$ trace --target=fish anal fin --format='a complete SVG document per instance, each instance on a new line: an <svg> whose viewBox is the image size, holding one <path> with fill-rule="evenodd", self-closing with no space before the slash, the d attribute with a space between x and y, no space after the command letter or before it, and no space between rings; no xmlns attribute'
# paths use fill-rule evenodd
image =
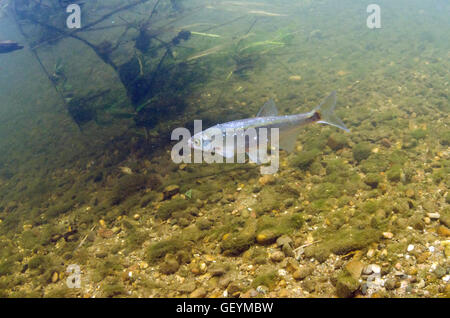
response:
<svg viewBox="0 0 450 318"><path fill-rule="evenodd" d="M280 149L282 149L288 152L292 152L294 149L295 145L300 129L298 128L296 129L291 129L283 131L280 131L279 144Z"/></svg>

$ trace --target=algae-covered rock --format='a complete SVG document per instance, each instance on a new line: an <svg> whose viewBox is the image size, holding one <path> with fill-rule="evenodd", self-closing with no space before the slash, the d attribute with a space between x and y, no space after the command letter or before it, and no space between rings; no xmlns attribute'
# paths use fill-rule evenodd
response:
<svg viewBox="0 0 450 318"><path fill-rule="evenodd" d="M443 132L441 136L440 137L440 143L444 146L450 146L450 131L448 130L444 132Z"/></svg>
<svg viewBox="0 0 450 318"><path fill-rule="evenodd" d="M147 182L147 178L143 175L134 174L132 175L126 175L119 179L119 181L113 191L113 194L111 198L111 204L118 204L125 200L128 197L133 194L142 189L146 186Z"/></svg>
<svg viewBox="0 0 450 318"><path fill-rule="evenodd" d="M165 200L170 198L176 194L179 193L180 189L181 188L177 185L170 185L166 187L165 187L163 191L164 198Z"/></svg>
<svg viewBox="0 0 450 318"><path fill-rule="evenodd" d="M160 272L161 272L167 275L177 272L180 266L177 259L175 255L171 254L166 254L165 257L164 261L160 266Z"/></svg>
<svg viewBox="0 0 450 318"><path fill-rule="evenodd" d="M353 148L353 158L358 162L359 162L366 159L370 156L371 152L371 148L370 144L366 143L357 143Z"/></svg>
<svg viewBox="0 0 450 318"><path fill-rule="evenodd" d="M159 259L163 257L168 253L176 253L184 247L184 242L178 239L171 239L152 244L147 250L146 255L148 259L149 263L153 263Z"/></svg>
<svg viewBox="0 0 450 318"><path fill-rule="evenodd" d="M364 180L364 182L372 188L377 188L379 184L380 183L381 183L383 179L382 178L379 174L375 173L370 173L368 174L367 174Z"/></svg>
<svg viewBox="0 0 450 318"><path fill-rule="evenodd" d="M343 270L337 275L336 290L337 296L343 298L348 298L353 296L354 292L358 289L360 285L357 279L355 279L347 270Z"/></svg>
<svg viewBox="0 0 450 318"><path fill-rule="evenodd" d="M347 146L348 146L348 140L346 136L342 134L334 133L336 134L331 134L328 138L327 144L331 149L335 151L343 148Z"/></svg>
<svg viewBox="0 0 450 318"><path fill-rule="evenodd" d="M265 286L269 288L274 288L279 277L276 270L269 270L257 276L253 281L251 285L255 288L259 286Z"/></svg>
<svg viewBox="0 0 450 318"><path fill-rule="evenodd" d="M199 219L196 223L197 228L200 230L206 230L210 229L213 224L213 221L205 217Z"/></svg>
<svg viewBox="0 0 450 318"><path fill-rule="evenodd" d="M370 228L363 229L353 228L344 228L327 234L320 243L305 248L305 256L314 258L323 263L328 257L332 253L339 255L343 255L351 251L362 249L368 246L370 243L378 241L381 237L381 231Z"/></svg>
<svg viewBox="0 0 450 318"><path fill-rule="evenodd" d="M159 208L156 214L156 217L166 220L170 218L175 212L184 210L188 207L189 203L189 201L182 198L172 198L174 199L168 201L164 201Z"/></svg>
<svg viewBox="0 0 450 318"><path fill-rule="evenodd" d="M320 152L319 150L315 149L313 150L307 151L303 151L297 154L291 161L291 165L295 167L299 168L303 170L307 170L309 167L318 156Z"/></svg>
<svg viewBox="0 0 450 318"><path fill-rule="evenodd" d="M256 224L252 221L248 221L244 229L239 233L232 233L231 235L227 235L220 245L223 254L229 256L236 256L249 249L255 242Z"/></svg>
<svg viewBox="0 0 450 318"><path fill-rule="evenodd" d="M401 180L402 172L402 166L400 165L393 165L386 173L387 179L392 182L398 182Z"/></svg>
<svg viewBox="0 0 450 318"><path fill-rule="evenodd" d="M421 129L417 129L410 132L411 137L417 140L426 138L427 132L428 131Z"/></svg>
<svg viewBox="0 0 450 318"><path fill-rule="evenodd" d="M448 206L442 210L440 217L440 222L450 228L450 207ZM450 195L448 195L446 196L450 196Z"/></svg>
<svg viewBox="0 0 450 318"><path fill-rule="evenodd" d="M274 217L265 216L261 217L258 221L257 228L257 232L256 239L259 244L270 244L276 241L278 237L279 237L285 234L290 234L293 230L298 229L302 227L304 223L303 216L297 213L296 214L279 217L274 218Z"/></svg>
<svg viewBox="0 0 450 318"><path fill-rule="evenodd" d="M312 201L322 199L334 198L338 198L342 193L343 189L338 185L334 183L329 182L325 182L315 186L309 194L309 199Z"/></svg>
<svg viewBox="0 0 450 318"><path fill-rule="evenodd" d="M385 156L380 154L372 154L368 159L364 160L360 163L360 167L363 172L366 173L378 173L386 171L388 168L390 163L389 159Z"/></svg>
<svg viewBox="0 0 450 318"><path fill-rule="evenodd" d="M235 235L237 236L232 236L224 240L221 244L221 249L224 255L231 256L235 256L240 254L250 248L254 243L255 237L250 235Z"/></svg>

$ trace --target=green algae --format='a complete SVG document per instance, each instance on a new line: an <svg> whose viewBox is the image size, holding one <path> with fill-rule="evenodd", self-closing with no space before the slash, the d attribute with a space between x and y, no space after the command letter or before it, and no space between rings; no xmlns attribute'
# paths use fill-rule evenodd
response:
<svg viewBox="0 0 450 318"><path fill-rule="evenodd" d="M313 150L305 151L300 152L291 159L290 164L294 167L296 167L302 170L307 170L311 165L320 153L320 151L316 149Z"/></svg>
<svg viewBox="0 0 450 318"><path fill-rule="evenodd" d="M168 219L176 212L184 211L190 204L191 203L187 200L180 198L174 198L174 199L163 202L159 208L156 213L156 217L166 220Z"/></svg>
<svg viewBox="0 0 450 318"><path fill-rule="evenodd" d="M146 186L148 181L146 177L142 175L135 174L131 175L126 175L120 178L116 186L113 191L111 198L111 202L114 206L124 201L126 198L142 189Z"/></svg>
<svg viewBox="0 0 450 318"><path fill-rule="evenodd" d="M411 137L417 140L423 139L427 136L428 132L426 130L422 129L416 129L410 132Z"/></svg>
<svg viewBox="0 0 450 318"><path fill-rule="evenodd" d="M353 277L352 276L348 271L344 269L339 272L337 276L336 287L336 292L338 297L345 298L351 297L355 291L359 288L359 284L358 280Z"/></svg>
<svg viewBox="0 0 450 318"><path fill-rule="evenodd" d="M263 273L255 277L251 285L255 288L259 286L265 286L271 289L275 287L277 282L280 279L276 270L270 270L268 271Z"/></svg>
<svg viewBox="0 0 450 318"><path fill-rule="evenodd" d="M278 217L264 216L260 217L257 222L256 229L258 236L263 236L265 244L268 244L273 242L279 237L286 234L290 234L294 231L299 229L303 226L304 222L303 216L299 212L291 215L286 215Z"/></svg>
<svg viewBox="0 0 450 318"><path fill-rule="evenodd" d="M328 257L332 253L339 255L345 254L351 251L363 249L368 247L370 243L378 241L381 236L381 231L369 228L364 229L352 228L343 228L329 234L325 234L325 232L321 242L314 246L308 247L304 250L307 257L313 257L323 263Z"/></svg>
<svg viewBox="0 0 450 318"><path fill-rule="evenodd" d="M387 169L386 175L387 179L392 182L398 182L401 180L402 172L402 166L398 164L394 164L388 171Z"/></svg>
<svg viewBox="0 0 450 318"><path fill-rule="evenodd" d="M358 143L352 148L353 152L353 157L357 162L361 162L363 160L368 159L371 154L371 150L372 148L370 144L366 143Z"/></svg>
<svg viewBox="0 0 450 318"><path fill-rule="evenodd" d="M185 245L183 241L182 241L178 239L174 238L172 239L171 239L159 242L153 244L147 249L146 254L146 258L148 259L149 263L154 263L158 260L162 258L168 253L175 253L179 250L181 250L184 246Z"/></svg>
<svg viewBox="0 0 450 318"><path fill-rule="evenodd" d="M252 220L248 220L243 229L236 233L229 233L227 238L223 239L220 245L221 250L224 255L229 256L236 256L247 250L255 243L256 235L256 223Z"/></svg>
<svg viewBox="0 0 450 318"><path fill-rule="evenodd" d="M363 172L366 173L376 173L383 172L387 170L390 164L390 162L386 156L381 154L372 154L368 159L364 160L360 163L360 167Z"/></svg>
<svg viewBox="0 0 450 318"><path fill-rule="evenodd" d="M337 198L340 197L343 192L343 189L337 184L329 182L324 182L324 183L316 185L313 188L309 195L309 200L312 201L323 199L333 198Z"/></svg>
<svg viewBox="0 0 450 318"><path fill-rule="evenodd" d="M383 179L379 174L375 173L368 173L365 178L364 181L365 185L366 184L372 188L377 188L379 184L383 181Z"/></svg>

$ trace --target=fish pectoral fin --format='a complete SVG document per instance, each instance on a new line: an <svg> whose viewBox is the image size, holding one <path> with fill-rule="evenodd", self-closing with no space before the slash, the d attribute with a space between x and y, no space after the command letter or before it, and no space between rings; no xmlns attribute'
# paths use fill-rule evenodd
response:
<svg viewBox="0 0 450 318"><path fill-rule="evenodd" d="M279 141L279 145L280 149L282 149L288 152L292 152L294 149L298 134L300 129L289 129L291 130L284 131L280 131Z"/></svg>
<svg viewBox="0 0 450 318"><path fill-rule="evenodd" d="M256 117L263 117L276 116L278 115L278 111L274 101L272 100L274 99L271 99L265 103L261 108L257 114Z"/></svg>

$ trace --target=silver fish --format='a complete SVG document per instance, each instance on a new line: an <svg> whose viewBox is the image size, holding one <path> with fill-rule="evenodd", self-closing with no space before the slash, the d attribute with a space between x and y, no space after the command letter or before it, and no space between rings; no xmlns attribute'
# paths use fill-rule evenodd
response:
<svg viewBox="0 0 450 318"><path fill-rule="evenodd" d="M3 53L7 53L22 49L24 47L17 43L9 40L5 41L0 41L0 54Z"/></svg>
<svg viewBox="0 0 450 318"><path fill-rule="evenodd" d="M278 116L278 112L273 100L267 101L254 118L250 118L232 121L216 125L193 135L188 141L188 145L192 148L199 150L217 153L222 156L228 158L232 157L236 154L236 149L232 147L218 147L217 143L212 143L219 130L224 140L232 134L235 139L244 136L248 128L253 128L257 131L261 128L267 128L267 132L274 128L279 128L279 147L289 152L294 149L296 139L303 126L314 123L321 123L334 126L349 132L348 128L345 125L334 113L336 102L336 93L334 90L321 104L309 112L300 114ZM247 142L244 151L250 156L251 152L248 147ZM270 138L270 133L265 141L269 142ZM255 157L252 162L258 162ZM260 138L258 133L255 138ZM261 144L259 139L256 144Z"/></svg>

